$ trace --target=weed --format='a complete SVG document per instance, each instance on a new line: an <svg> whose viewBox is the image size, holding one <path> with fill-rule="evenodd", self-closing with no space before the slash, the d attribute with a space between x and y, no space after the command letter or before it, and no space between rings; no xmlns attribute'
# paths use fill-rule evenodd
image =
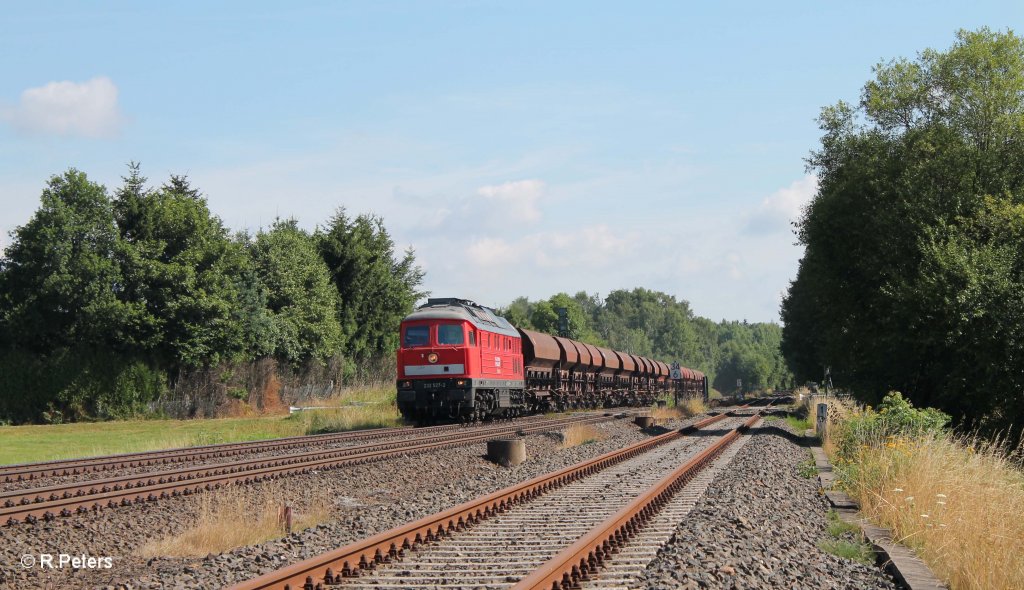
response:
<svg viewBox="0 0 1024 590"><path fill-rule="evenodd" d="M813 425L809 419L796 417L797 416L787 415L785 419L786 423L794 430L799 433L803 433L806 430L813 428Z"/></svg>
<svg viewBox="0 0 1024 590"><path fill-rule="evenodd" d="M650 409L650 416L662 423L669 420L675 420L695 416L706 412L707 408L702 400L697 398L687 398L682 400L676 405L655 407Z"/></svg>
<svg viewBox="0 0 1024 590"><path fill-rule="evenodd" d="M868 565L875 565L875 555L872 547L866 543L861 541L853 541L846 539L828 539L819 541L818 546L821 550L845 559L853 560Z"/></svg>
<svg viewBox="0 0 1024 590"><path fill-rule="evenodd" d="M811 458L800 463L797 468L797 471L800 476L807 479L812 479L818 476L818 470L815 461Z"/></svg>
<svg viewBox="0 0 1024 590"><path fill-rule="evenodd" d="M703 400L696 398L688 398L681 401L677 407L683 412L685 417L690 417L707 412L707 408Z"/></svg>
<svg viewBox="0 0 1024 590"><path fill-rule="evenodd" d="M860 529L857 525L845 522L839 516L834 510L830 510L827 514L827 531L830 536L838 539L849 533L859 533Z"/></svg>

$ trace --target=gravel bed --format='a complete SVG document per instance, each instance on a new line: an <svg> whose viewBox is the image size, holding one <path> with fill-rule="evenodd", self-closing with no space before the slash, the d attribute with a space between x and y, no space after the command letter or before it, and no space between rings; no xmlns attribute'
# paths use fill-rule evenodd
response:
<svg viewBox="0 0 1024 590"><path fill-rule="evenodd" d="M705 495L675 531L672 541L662 549L643 574L636 587L652 589L675 588L825 589L830 588L868 589L897 588L892 579L878 568L825 553L818 548L819 541L830 538L827 532L828 501L820 494L817 480L800 477L797 466L811 458L808 450L789 439L784 421L772 421L750 431L752 436L726 469L712 483Z"/></svg>
<svg viewBox="0 0 1024 590"><path fill-rule="evenodd" d="M148 541L179 533L192 526L204 494L108 510L98 518L71 517L47 523L0 528L0 583L17 588L61 587L74 588L217 588L261 574L428 515L535 476L576 463L648 437L628 420L618 420L591 426L607 435L608 439L563 450L552 434L526 437L528 461L511 469L501 468L483 459L485 444L419 454L367 465L287 478L245 487L254 494L266 485L299 508L320 497L331 499L331 521L280 539L199 558L138 557L138 550ZM44 571L20 567L22 555L42 553L114 557L112 569ZM695 418L667 425L674 429L693 422Z"/></svg>

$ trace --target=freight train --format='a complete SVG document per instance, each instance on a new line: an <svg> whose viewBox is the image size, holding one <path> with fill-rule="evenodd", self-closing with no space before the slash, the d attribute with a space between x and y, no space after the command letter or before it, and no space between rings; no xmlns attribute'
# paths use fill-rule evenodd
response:
<svg viewBox="0 0 1024 590"><path fill-rule="evenodd" d="M444 421L475 421L492 418L511 417L537 412L573 409L650 405L659 397L670 392L689 397L708 396L707 377L701 372L681 367L675 375L666 363L569 339L517 328L491 310L467 300L451 298L432 298L402 321L400 329L400 348L397 355L397 405L405 419L421 423Z"/></svg>

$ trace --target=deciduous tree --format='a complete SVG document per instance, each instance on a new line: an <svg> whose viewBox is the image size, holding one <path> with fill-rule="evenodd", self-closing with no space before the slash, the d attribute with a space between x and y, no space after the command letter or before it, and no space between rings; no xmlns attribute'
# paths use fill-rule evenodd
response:
<svg viewBox="0 0 1024 590"><path fill-rule="evenodd" d="M262 286L257 289L258 294L265 291L267 308L273 321L272 333L275 337L273 352L280 359L294 365L310 359L323 360L337 353L343 342L342 332L336 316L336 293L331 283L329 270L317 252L316 241L310 234L299 228L296 219L276 220L268 230L258 232L249 249L257 275Z"/></svg>
<svg viewBox="0 0 1024 590"><path fill-rule="evenodd" d="M1024 244L1018 231L1024 170L1024 42L1012 32L961 31L948 51L924 50L915 60L899 59L877 65L856 107L842 102L821 112L822 144L808 161L819 177L819 191L799 223L798 238L807 250L781 309L785 326L783 346L792 369L803 379L819 377L822 366L832 365L835 383L852 389L866 401L876 401L889 390L902 390L918 405L938 404L968 426L1007 427L1024 413L1020 368L1024 355L1024 342L1018 333L1023 310L1020 293L1024 287Z"/></svg>

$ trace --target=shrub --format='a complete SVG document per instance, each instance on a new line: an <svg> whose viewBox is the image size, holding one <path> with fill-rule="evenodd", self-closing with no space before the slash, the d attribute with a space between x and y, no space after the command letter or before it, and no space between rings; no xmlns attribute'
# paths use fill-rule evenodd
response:
<svg viewBox="0 0 1024 590"><path fill-rule="evenodd" d="M17 422L39 422L57 423L69 420L127 418L144 411L148 402L154 400L165 390L167 381L165 373L141 361L103 350L89 349L75 349L60 352L48 357L41 357L20 351L8 351L0 355L0 417Z"/></svg>
<svg viewBox="0 0 1024 590"><path fill-rule="evenodd" d="M926 434L942 432L951 419L949 415L933 408L917 409L898 392L891 392L884 397L878 411L872 411L870 407L864 412L851 417L840 425L837 434L833 438L840 460L852 461L860 448L867 447L898 444L900 440L918 438Z"/></svg>

